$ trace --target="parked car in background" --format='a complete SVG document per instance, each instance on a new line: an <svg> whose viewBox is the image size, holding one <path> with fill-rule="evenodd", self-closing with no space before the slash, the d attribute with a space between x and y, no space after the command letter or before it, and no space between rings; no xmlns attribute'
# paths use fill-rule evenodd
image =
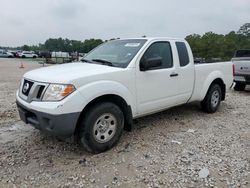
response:
<svg viewBox="0 0 250 188"><path fill-rule="evenodd" d="M206 63L206 62L205 58L198 57L194 57L194 63L197 64L202 63Z"/></svg>
<svg viewBox="0 0 250 188"><path fill-rule="evenodd" d="M16 51L12 50L8 50L8 52L12 54L14 58L15 56L16 58Z"/></svg>
<svg viewBox="0 0 250 188"><path fill-rule="evenodd" d="M22 52L23 51L20 50L16 51L15 56L16 57L20 57L20 55Z"/></svg>
<svg viewBox="0 0 250 188"><path fill-rule="evenodd" d="M5 50L0 50L0 57L6 57L11 58L15 56L11 53Z"/></svg>
<svg viewBox="0 0 250 188"><path fill-rule="evenodd" d="M18 57L25 58L36 58L39 56L32 51L24 51L18 55L20 56Z"/></svg>
<svg viewBox="0 0 250 188"><path fill-rule="evenodd" d="M232 61L235 67L235 74L234 79L235 85L234 89L237 91L240 91L245 90L246 85L250 85L250 50L237 50L235 53L234 58L233 56Z"/></svg>

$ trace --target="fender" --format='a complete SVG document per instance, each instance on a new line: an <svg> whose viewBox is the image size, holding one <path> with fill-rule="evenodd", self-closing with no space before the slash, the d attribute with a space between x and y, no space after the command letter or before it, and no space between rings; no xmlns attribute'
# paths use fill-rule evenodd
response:
<svg viewBox="0 0 250 188"><path fill-rule="evenodd" d="M84 109L87 104L93 100L99 97L104 95L111 94L117 95L123 98L129 106L131 106L132 111L133 115L136 113L136 103L135 98L128 88L118 82L114 81L106 80L102 80L104 81L98 81L92 82L79 88L78 89L78 90L84 98L85 99L82 104L82 109Z"/></svg>
<svg viewBox="0 0 250 188"><path fill-rule="evenodd" d="M198 97L202 100L204 99L211 84L214 80L219 78L219 79L223 80L223 75L221 71L216 70L216 71L211 72L206 79L204 83L200 93L200 97Z"/></svg>

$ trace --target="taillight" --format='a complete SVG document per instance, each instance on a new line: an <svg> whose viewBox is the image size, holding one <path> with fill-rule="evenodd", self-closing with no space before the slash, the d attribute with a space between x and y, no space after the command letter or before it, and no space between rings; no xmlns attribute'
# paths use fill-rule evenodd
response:
<svg viewBox="0 0 250 188"><path fill-rule="evenodd" d="M233 64L232 66L233 76L235 76L235 65Z"/></svg>

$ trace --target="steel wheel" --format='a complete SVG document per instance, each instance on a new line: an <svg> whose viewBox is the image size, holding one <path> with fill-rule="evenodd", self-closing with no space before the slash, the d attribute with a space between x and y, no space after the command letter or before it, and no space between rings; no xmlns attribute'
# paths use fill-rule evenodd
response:
<svg viewBox="0 0 250 188"><path fill-rule="evenodd" d="M220 95L218 90L215 90L212 94L211 99L211 103L212 107L216 107L218 104L220 99Z"/></svg>
<svg viewBox="0 0 250 188"><path fill-rule="evenodd" d="M117 126L117 121L114 115L113 115L109 113L105 113L99 117L95 123L93 130L93 136L97 142L102 143L108 142L108 141L112 139L115 134Z"/></svg>

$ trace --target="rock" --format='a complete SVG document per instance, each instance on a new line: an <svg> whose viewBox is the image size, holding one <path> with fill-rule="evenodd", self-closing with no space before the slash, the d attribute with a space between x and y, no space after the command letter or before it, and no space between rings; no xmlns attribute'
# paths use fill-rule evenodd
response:
<svg viewBox="0 0 250 188"><path fill-rule="evenodd" d="M75 176L76 177L72 176L67 178L69 179L67 180L73 181L77 181L79 179L77 178L79 177Z"/></svg>
<svg viewBox="0 0 250 188"><path fill-rule="evenodd" d="M97 181L95 179L91 179L89 180L91 183L95 183Z"/></svg>
<svg viewBox="0 0 250 188"><path fill-rule="evenodd" d="M181 145L181 142L176 140L172 140L171 142L174 143L178 143L176 144Z"/></svg>
<svg viewBox="0 0 250 188"><path fill-rule="evenodd" d="M199 178L207 178L209 174L209 170L208 169L204 167L205 168L202 168L199 172Z"/></svg>
<svg viewBox="0 0 250 188"><path fill-rule="evenodd" d="M81 160L79 160L79 164L83 164L86 165L87 160L84 158Z"/></svg>
<svg viewBox="0 0 250 188"><path fill-rule="evenodd" d="M195 133L195 130L193 129L188 129L187 132L190 133Z"/></svg>

